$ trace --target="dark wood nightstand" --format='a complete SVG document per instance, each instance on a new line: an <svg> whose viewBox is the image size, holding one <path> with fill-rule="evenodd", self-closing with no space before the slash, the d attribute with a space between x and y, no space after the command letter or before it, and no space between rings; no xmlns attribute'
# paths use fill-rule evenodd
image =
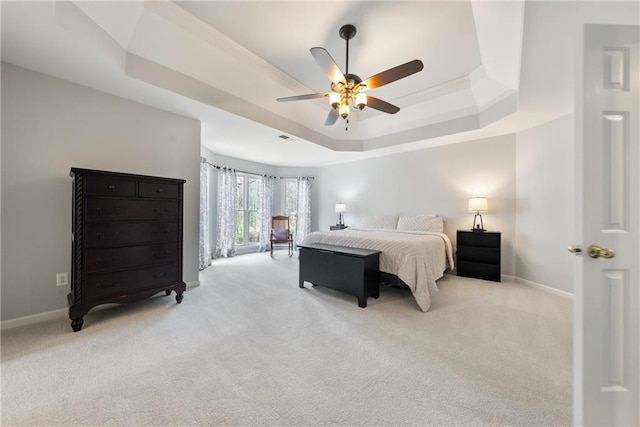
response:
<svg viewBox="0 0 640 427"><path fill-rule="evenodd" d="M457 275L500 282L501 280L501 232L478 232L462 230L457 230Z"/></svg>
<svg viewBox="0 0 640 427"><path fill-rule="evenodd" d="M331 225L330 227L330 231L336 230L340 230L348 228L348 226L342 225Z"/></svg>

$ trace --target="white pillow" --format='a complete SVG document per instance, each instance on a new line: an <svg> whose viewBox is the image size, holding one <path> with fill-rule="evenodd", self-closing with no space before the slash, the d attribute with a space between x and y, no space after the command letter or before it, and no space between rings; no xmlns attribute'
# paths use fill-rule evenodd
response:
<svg viewBox="0 0 640 427"><path fill-rule="evenodd" d="M421 215L419 216L400 216L398 220L397 227L398 230L410 231L433 232L443 233L443 217L430 216L426 215Z"/></svg>
<svg viewBox="0 0 640 427"><path fill-rule="evenodd" d="M382 216L367 216L363 217L361 225L362 228L385 229L396 229L398 221L398 215L384 215Z"/></svg>

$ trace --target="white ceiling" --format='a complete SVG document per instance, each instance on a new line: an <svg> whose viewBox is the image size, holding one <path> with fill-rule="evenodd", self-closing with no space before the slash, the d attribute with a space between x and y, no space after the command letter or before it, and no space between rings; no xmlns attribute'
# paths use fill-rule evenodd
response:
<svg viewBox="0 0 640 427"><path fill-rule="evenodd" d="M124 2L51 1L47 2L2 2L2 60L202 121L202 144L216 153L279 166L318 166L512 132L528 123L521 113L511 114L518 109L524 28L524 1L497 2L475 1L400 1L270 2L266 1ZM338 29L349 22L359 30L350 44L350 72L366 77L411 60L421 59L424 71L375 90L371 94L401 107L399 114L388 115L369 108L351 114L347 132L343 120L328 128L323 124L329 108L326 98L278 104L275 98L329 90L329 82L308 51L313 46L325 47L344 71L345 42L338 36ZM285 142L277 137L282 134L293 137Z"/></svg>

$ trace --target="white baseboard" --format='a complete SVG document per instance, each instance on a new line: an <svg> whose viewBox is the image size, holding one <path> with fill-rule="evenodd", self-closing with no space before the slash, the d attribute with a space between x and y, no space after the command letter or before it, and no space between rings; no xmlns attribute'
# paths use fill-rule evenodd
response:
<svg viewBox="0 0 640 427"><path fill-rule="evenodd" d="M27 316L25 316L7 320L0 322L0 330L5 330L23 326L41 322L53 320L61 318L67 317L68 313L68 308L64 308Z"/></svg>
<svg viewBox="0 0 640 427"><path fill-rule="evenodd" d="M5 320L0 322L0 330L5 330L28 325L41 322L64 318L68 317L68 308L63 308L41 313ZM200 286L200 280L194 281L186 282L186 289L193 288ZM96 310L107 306L97 306L91 310Z"/></svg>
<svg viewBox="0 0 640 427"><path fill-rule="evenodd" d="M574 294L564 291L545 285L524 279L515 276L509 275L501 274L501 278L502 282L513 282L522 284L536 288L546 292L554 294L565 298L572 299L574 298Z"/></svg>
<svg viewBox="0 0 640 427"><path fill-rule="evenodd" d="M544 285L524 279L518 277L514 277L513 280L514 282L530 286L565 298L572 299L574 298L574 294L569 292L564 291L545 285Z"/></svg>

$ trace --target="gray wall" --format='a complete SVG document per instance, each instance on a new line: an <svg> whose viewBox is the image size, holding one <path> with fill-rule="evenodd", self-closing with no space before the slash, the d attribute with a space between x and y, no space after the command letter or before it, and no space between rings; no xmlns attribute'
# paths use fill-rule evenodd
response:
<svg viewBox="0 0 640 427"><path fill-rule="evenodd" d="M428 214L437 214L445 217L445 232L455 245L457 229L471 229L474 214L467 212L468 198L478 195L486 196L489 201L489 212L483 214L485 228L502 232L502 273L514 276L515 214L515 134L488 139L415 151L324 167L319 170L317 182L319 197L319 229L328 230L328 226L335 223L335 203L342 201L347 204L346 225L358 226L365 215L399 214L403 215Z"/></svg>
<svg viewBox="0 0 640 427"><path fill-rule="evenodd" d="M35 72L2 63L2 163L1 167L2 229L1 320L10 319L65 308L69 287L55 287L55 273L69 272L71 263L71 183L69 172L71 166L186 179L184 217L184 281L198 281L198 235L200 122L182 117Z"/></svg>
<svg viewBox="0 0 640 427"><path fill-rule="evenodd" d="M516 155L516 172L517 192L516 215L516 271L519 278L568 292L573 292L573 259L565 249L572 241L574 230L574 170L574 116L572 114L517 134Z"/></svg>

